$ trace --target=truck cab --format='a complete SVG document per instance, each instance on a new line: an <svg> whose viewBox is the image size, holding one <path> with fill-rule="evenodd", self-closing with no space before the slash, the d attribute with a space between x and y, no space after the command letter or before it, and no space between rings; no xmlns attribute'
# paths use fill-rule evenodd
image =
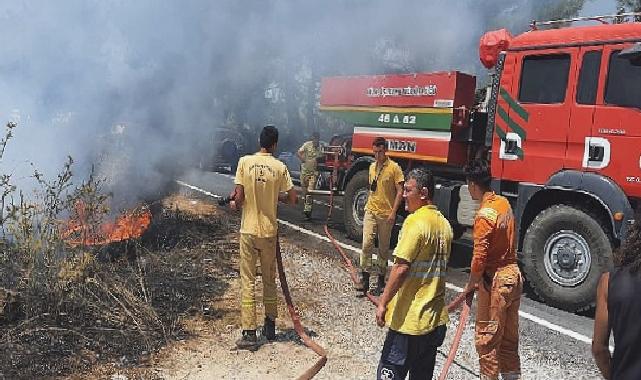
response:
<svg viewBox="0 0 641 380"><path fill-rule="evenodd" d="M537 293L550 304L558 307L577 310L591 304L600 274L611 266L611 251L624 239L629 225L633 222L641 187L637 180L641 175L641 66L633 51L638 48L641 37L641 23L629 23L536 30L511 38L501 31L489 33L481 39L481 53L484 41L501 40L502 51L498 53L495 66L496 74L491 92L488 131L491 148L490 158L495 191L510 198L518 220L520 256L526 276ZM490 33L498 33L504 37L497 38Z"/></svg>

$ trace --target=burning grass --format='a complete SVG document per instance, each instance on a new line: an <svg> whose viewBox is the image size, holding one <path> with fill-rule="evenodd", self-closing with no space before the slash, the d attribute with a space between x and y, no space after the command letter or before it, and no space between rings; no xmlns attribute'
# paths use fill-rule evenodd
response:
<svg viewBox="0 0 641 380"><path fill-rule="evenodd" d="M114 363L123 366L144 362L147 357L169 341L186 337L185 317L203 310L209 300L224 293L226 286L222 279L230 264L220 240L232 229L211 207L176 195L118 215L113 223L108 221L107 196L101 191L100 181L92 176L77 187L72 187L70 159L58 177L48 182L36 171L34 175L41 188L36 196L27 198L11 185L11 177L1 173L0 190L3 212L0 216L0 350L0 378L29 378L58 376L81 372L99 363ZM0 155L4 150L12 127L0 143ZM60 223L65 217L72 222Z"/></svg>
<svg viewBox="0 0 641 380"><path fill-rule="evenodd" d="M75 247L80 246L91 246L104 245L127 240L139 238L147 229L151 222L151 213L146 206L140 206L130 210L126 210L117 217L114 222L101 223L98 228L92 228L92 225L86 220L85 213L85 205L79 201L75 208L74 218L67 222L61 233L61 238L68 244Z"/></svg>

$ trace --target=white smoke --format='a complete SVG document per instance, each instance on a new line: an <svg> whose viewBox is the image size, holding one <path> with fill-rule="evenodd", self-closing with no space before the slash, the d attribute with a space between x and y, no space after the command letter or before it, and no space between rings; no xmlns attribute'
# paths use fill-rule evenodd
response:
<svg viewBox="0 0 641 380"><path fill-rule="evenodd" d="M478 39L487 29L507 27L515 33L525 30L540 8L556 2L551 0L433 1L336 0L316 1L274 0L173 0L161 1L87 0L41 1L13 0L0 3L0 121L14 120L20 124L0 166L0 172L13 172L17 178L31 175L30 162L50 176L56 174L68 154L75 158L75 173L81 178L96 161L107 158L108 165L102 164L103 171L118 181L113 185L127 197L146 196L162 186L179 169L213 153L212 128L226 124L247 125L255 129L271 121L281 128L283 145L294 145L315 126L310 120L320 77L330 75L443 70L461 70L484 77L485 73L478 63ZM280 94L278 100L264 98L269 87Z"/></svg>

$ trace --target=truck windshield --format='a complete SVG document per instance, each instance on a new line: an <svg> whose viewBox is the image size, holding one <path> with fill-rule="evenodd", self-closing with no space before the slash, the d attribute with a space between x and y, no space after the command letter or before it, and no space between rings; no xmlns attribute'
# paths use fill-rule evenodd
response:
<svg viewBox="0 0 641 380"><path fill-rule="evenodd" d="M620 50L611 52L605 96L605 104L627 107L632 107L641 109L641 65L634 64L628 59L619 57Z"/></svg>

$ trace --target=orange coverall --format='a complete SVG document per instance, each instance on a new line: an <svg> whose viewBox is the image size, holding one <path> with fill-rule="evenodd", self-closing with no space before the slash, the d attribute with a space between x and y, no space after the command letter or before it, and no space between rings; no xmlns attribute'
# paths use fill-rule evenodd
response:
<svg viewBox="0 0 641 380"><path fill-rule="evenodd" d="M522 290L522 277L516 262L515 244L515 225L510 204L507 199L492 192L488 192L484 196L475 218L473 235L474 243L471 272L483 276L478 292L478 304L475 331L475 345L479 358L481 379L497 379L500 372L504 379L520 379L520 360L518 352L518 312Z"/></svg>

